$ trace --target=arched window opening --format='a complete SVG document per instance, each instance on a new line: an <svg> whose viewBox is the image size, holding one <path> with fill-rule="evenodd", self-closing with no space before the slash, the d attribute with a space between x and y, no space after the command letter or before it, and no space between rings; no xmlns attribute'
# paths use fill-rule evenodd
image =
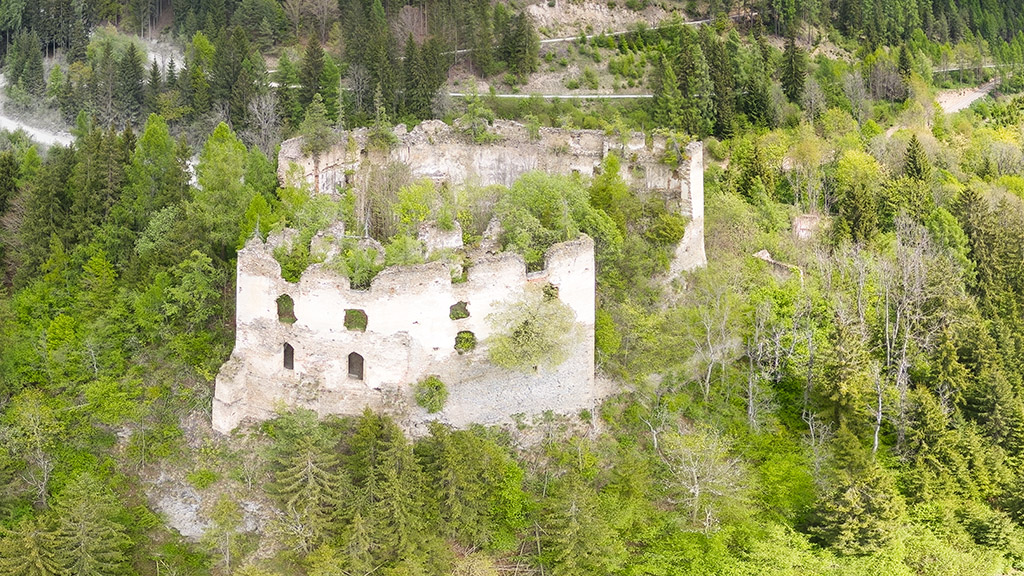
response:
<svg viewBox="0 0 1024 576"><path fill-rule="evenodd" d="M354 378L361 380L364 378L364 360L362 356L354 352L349 354L348 359L348 376Z"/></svg>
<svg viewBox="0 0 1024 576"><path fill-rule="evenodd" d="M290 370L294 370L294 348L289 343L285 343L283 349L283 364L284 368Z"/></svg>
<svg viewBox="0 0 1024 576"><path fill-rule="evenodd" d="M294 301L289 295L285 294L278 297L276 301L278 318L281 323L292 324L296 322L296 317L294 311Z"/></svg>

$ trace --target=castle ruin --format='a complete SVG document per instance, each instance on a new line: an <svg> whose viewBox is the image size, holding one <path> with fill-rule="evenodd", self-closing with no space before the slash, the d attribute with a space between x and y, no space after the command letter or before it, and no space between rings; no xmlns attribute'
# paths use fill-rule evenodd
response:
<svg viewBox="0 0 1024 576"><path fill-rule="evenodd" d="M550 247L542 270L529 273L521 255L482 246L475 249L463 281L453 282L450 266L442 261L383 269L365 290L353 288L347 278L318 263L310 266L295 284L284 280L273 249L289 241L287 234L277 234L265 241L254 236L237 255L236 348L217 376L213 410L213 428L226 434L247 419L264 420L286 405L309 408L320 414L358 414L366 407L389 411L411 424L437 419L458 427L472 423L499 424L516 414L569 413L593 407L602 395L594 382L595 268L593 240L585 236ZM670 275L705 264L703 236L703 164L701 143L693 142L676 151L672 140L656 136L649 142L641 133L622 138L591 130L540 129L539 138L529 138L526 128L513 122L496 122L492 130L502 137L496 144L476 145L448 125L432 120L407 133L397 132L399 142L382 160L405 163L414 177L455 184L510 185L521 175L534 170L591 177L598 172L606 154L614 152L621 158L622 176L633 187L662 194L669 206L688 217L685 235L676 250ZM501 368L488 361L487 343L495 328L487 318L534 288L547 286L574 313L576 328L565 360L555 367L538 366L524 371ZM366 130L357 130L344 142L319 157L320 193L359 184L375 161ZM297 173L311 183L317 166L302 154L300 140L284 142L279 158L281 181ZM414 404L414 384L432 374L445 383L449 398L435 415ZM424 227L419 239L433 248L461 248L461 234ZM457 349L456 342L468 334L479 345L474 349ZM330 244L330 235L323 233L313 241ZM282 316L281 301L287 301L290 317ZM679 163L664 162L672 154Z"/></svg>

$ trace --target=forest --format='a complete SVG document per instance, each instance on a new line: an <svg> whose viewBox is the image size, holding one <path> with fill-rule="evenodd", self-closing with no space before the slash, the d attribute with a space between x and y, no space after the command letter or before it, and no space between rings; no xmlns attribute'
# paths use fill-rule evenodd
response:
<svg viewBox="0 0 1024 576"><path fill-rule="evenodd" d="M168 575L309 576L550 574L554 576L716 574L1009 575L1024 568L1024 99L1024 24L1020 2L876 0L608 3L608 9L637 17L628 30L575 30L570 41L540 44L552 35L523 4L464 1L301 0L1 1L4 114L67 125L71 144L43 147L18 130L0 135L0 575ZM286 279L295 281L312 260L307 241L339 218L380 242L383 254L351 246L337 266L356 285L366 285L382 266L424 261L412 231L424 218L461 222L466 244L477 243L492 213L506 224L505 246L535 265L546 247L582 230L597 239L596 363L618 391L590 412L515 417L509 426L456 430L437 423L413 435L385 413L318 419L311 412L283 409L275 419L221 436L209 428L214 378L234 343L235 257L246 239L289 226L306 242L278 256ZM394 146L396 126L436 118L458 127L466 142L492 142L491 122L498 117L518 120L534 132L545 126L665 135L677 142L704 141L707 267L665 282L672 249L686 224L663 203L624 184L628 159L610 155L594 179L530 174L511 187L435 189L396 169L382 172L371 188L316 194L310 183L278 181L277 149L284 137L303 136L305 152L317 158L356 127L368 126L375 147ZM642 99L515 97L552 74L558 93L648 95ZM946 110L938 97L984 83L995 90L966 109ZM181 58L158 62L147 49L157 35L179 46ZM672 15L655 27L640 17L657 8ZM685 160L670 151L662 161L673 168Z"/></svg>

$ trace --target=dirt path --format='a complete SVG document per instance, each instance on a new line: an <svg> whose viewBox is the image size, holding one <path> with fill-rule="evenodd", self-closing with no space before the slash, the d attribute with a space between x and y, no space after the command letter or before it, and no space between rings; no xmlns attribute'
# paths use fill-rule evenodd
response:
<svg viewBox="0 0 1024 576"><path fill-rule="evenodd" d="M958 112L967 108L977 100L986 96L998 85L999 79L997 78L975 88L955 90L948 90L940 92L936 95L936 100L945 113L953 113Z"/></svg>

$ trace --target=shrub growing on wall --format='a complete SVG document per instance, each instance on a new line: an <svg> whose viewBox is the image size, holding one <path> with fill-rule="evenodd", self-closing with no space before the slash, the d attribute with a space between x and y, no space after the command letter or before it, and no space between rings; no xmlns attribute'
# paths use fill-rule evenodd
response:
<svg viewBox="0 0 1024 576"><path fill-rule="evenodd" d="M448 392L444 383L436 376L429 376L417 384L415 390L415 398L417 404L431 414L438 412L443 408L448 396Z"/></svg>
<svg viewBox="0 0 1024 576"><path fill-rule="evenodd" d="M470 331L461 331L456 334L455 348L460 354L474 350L477 344L477 340L474 333Z"/></svg>
<svg viewBox="0 0 1024 576"><path fill-rule="evenodd" d="M530 287L520 299L506 304L487 317L494 329L494 334L488 340L488 354L492 363L509 369L528 370L539 366L552 367L560 365L568 356L576 331L575 314L568 306L539 287Z"/></svg>

